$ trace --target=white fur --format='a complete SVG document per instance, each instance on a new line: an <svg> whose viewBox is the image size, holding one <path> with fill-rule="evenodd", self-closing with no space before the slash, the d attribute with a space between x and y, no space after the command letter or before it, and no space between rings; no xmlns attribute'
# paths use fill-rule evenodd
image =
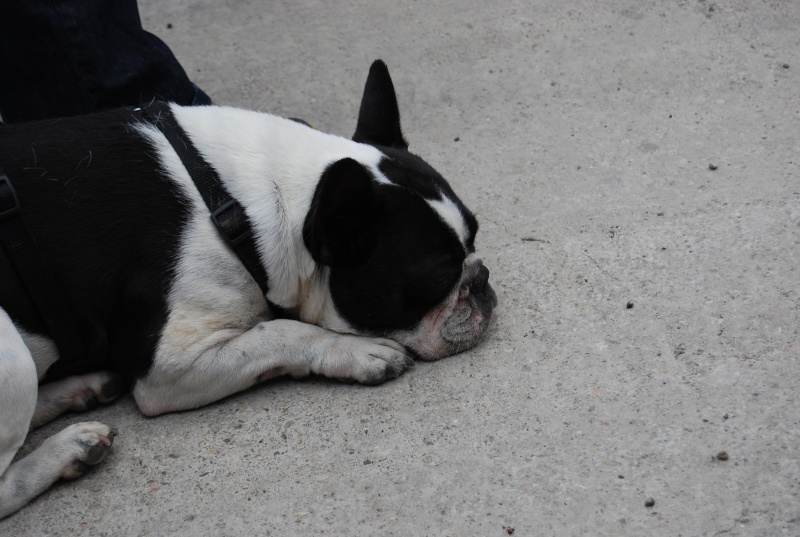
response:
<svg viewBox="0 0 800 537"><path fill-rule="evenodd" d="M468 228L463 215L461 211L453 201L445 195L441 194L441 200L436 200L426 199L427 202L439 216L444 223L451 227L461 242L462 246L466 246L467 237L469 233Z"/></svg>
<svg viewBox="0 0 800 537"><path fill-rule="evenodd" d="M343 380L353 380L367 384L374 384L398 375L414 364L401 345L391 340L367 338L333 332L314 325L287 319L279 319L261 323L199 353L181 354L168 362L157 358L147 377L136 382L134 396L141 411L148 416L203 406L271 378L288 374L295 378L303 378L312 373Z"/></svg>
<svg viewBox="0 0 800 537"><path fill-rule="evenodd" d="M53 340L45 336L30 333L17 326L15 326L25 345L32 355L35 365L38 379L41 380L45 375L47 371L59 358L58 350Z"/></svg>
<svg viewBox="0 0 800 537"><path fill-rule="evenodd" d="M205 159L217 170L230 194L243 205L251 221L257 226L255 230L257 244L270 280L269 300L282 307L295 308L307 299L301 292L307 289L317 267L303 244L302 228L316 186L325 169L334 162L347 157L357 160L372 171L376 178L383 177L376 167L384 155L374 147L356 143L344 138L316 131L296 122L271 115L230 108L193 107L189 108L173 107L173 112ZM319 285L313 285L312 292L321 290Z"/></svg>
<svg viewBox="0 0 800 537"><path fill-rule="evenodd" d="M22 444L27 433L36 406L36 393L38 381L35 366L30 353L5 311L0 307L0 475L10 463L14 455ZM0 506L3 502L3 492L0 488ZM0 478L0 484L4 481Z"/></svg>

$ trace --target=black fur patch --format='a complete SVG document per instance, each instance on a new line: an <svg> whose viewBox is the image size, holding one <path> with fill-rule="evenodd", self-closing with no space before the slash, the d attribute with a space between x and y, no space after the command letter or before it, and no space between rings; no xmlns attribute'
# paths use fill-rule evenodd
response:
<svg viewBox="0 0 800 537"><path fill-rule="evenodd" d="M450 292L459 280L466 253L460 242L429 205L417 195L394 186L381 185L376 189L383 205L383 214L372 225L377 232L378 239L367 262L355 267L336 267L331 269L330 284L333 301L340 314L355 327L376 334L384 334L396 329L411 329L437 304Z"/></svg>
<svg viewBox="0 0 800 537"><path fill-rule="evenodd" d="M352 159L344 159L329 167L317 187L304 227L304 239L315 260L330 267L330 291L338 313L354 327L364 332L380 335L399 329L411 329L436 305L442 301L458 282L467 252L454 232L439 216L425 199L440 199L443 192L462 207L445 180L420 159L398 150L393 159L385 159L380 166L394 184L389 185L376 182L366 168ZM470 230L470 245L478 228L473 215L462 208Z"/></svg>
<svg viewBox="0 0 800 537"><path fill-rule="evenodd" d="M478 222L474 215L456 195L449 184L437 171L421 158L407 151L379 146L380 150L389 157L380 162L379 169L391 182L409 191L431 200L441 200L443 194L454 202L464 217L468 230L468 234L466 243L469 252L474 252L474 242L478 229Z"/></svg>
<svg viewBox="0 0 800 537"><path fill-rule="evenodd" d="M84 333L91 360L103 363L103 368L120 374L129 382L148 370L167 315L166 299L174 274L180 238L188 218L188 204L177 187L162 170L153 147L130 126L139 119L138 113L123 109L85 116L15 125L0 129L0 160L17 190L25 220L68 300ZM0 303L14 321L30 332L46 334L41 319L23 294L5 254L0 254ZM58 376L84 372L61 370Z"/></svg>
<svg viewBox="0 0 800 537"><path fill-rule="evenodd" d="M318 186L312 204L312 212L333 214L328 218L307 218L304 233L307 245L317 261L325 261L319 254L324 250L307 239L327 227L342 227L341 219L348 220L350 229L357 230L358 236L349 238L349 245L356 253L347 255L353 262L331 264L330 282L332 298L340 315L358 329L380 335L399 329L411 329L452 290L459 280L465 256L474 251L474 241L478 228L477 220L458 198L444 178L422 159L408 151L408 145L402 134L396 94L386 65L378 59L371 66L360 109L354 141L375 146L388 157L379 162L379 170L391 181L392 186L374 182L369 194L345 192L343 197L349 200L362 200L343 210L317 210L329 196ZM443 195L453 201L462 213L467 226L466 251L456 234L439 216L425 200L441 200Z"/></svg>

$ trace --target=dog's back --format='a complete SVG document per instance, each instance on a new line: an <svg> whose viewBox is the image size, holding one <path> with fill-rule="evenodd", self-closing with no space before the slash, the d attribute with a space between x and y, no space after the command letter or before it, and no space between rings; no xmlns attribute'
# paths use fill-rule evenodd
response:
<svg viewBox="0 0 800 537"><path fill-rule="evenodd" d="M21 124L0 129L0 162L10 178L20 202L23 217L48 267L68 301L87 348L84 363L98 364L131 378L146 371L166 315L165 295L187 210L179 190L163 173L151 147L132 125L140 119L138 112L122 109L86 116ZM46 328L25 291L7 254L0 248L0 305L26 334L46 334ZM79 372L64 366L52 370L50 378Z"/></svg>

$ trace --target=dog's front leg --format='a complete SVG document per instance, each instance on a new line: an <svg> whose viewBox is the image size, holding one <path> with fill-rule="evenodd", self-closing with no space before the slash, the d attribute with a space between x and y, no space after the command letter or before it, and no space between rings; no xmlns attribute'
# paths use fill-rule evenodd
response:
<svg viewBox="0 0 800 537"><path fill-rule="evenodd" d="M377 384L400 375L415 363L403 346L390 339L370 338L336 333L313 325L284 319L262 322L244 332L193 355L158 354L147 376L138 381L134 389L134 396L141 411L148 416L200 407L245 389L261 381L287 374L295 378L303 378L313 373L345 381L355 381L365 384Z"/></svg>

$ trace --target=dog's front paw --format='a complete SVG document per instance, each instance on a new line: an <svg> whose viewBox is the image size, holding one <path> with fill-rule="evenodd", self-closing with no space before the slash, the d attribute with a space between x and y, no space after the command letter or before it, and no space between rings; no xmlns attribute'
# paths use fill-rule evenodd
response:
<svg viewBox="0 0 800 537"><path fill-rule="evenodd" d="M67 479L74 479L81 476L89 467L98 464L104 460L110 450L115 434L108 426L98 422L85 422L72 425L47 440L43 446L50 452L49 460L61 466L60 477Z"/></svg>
<svg viewBox="0 0 800 537"><path fill-rule="evenodd" d="M389 339L343 335L337 337L322 358L321 369L314 372L346 382L357 382L368 385L375 385L399 376L416 363L401 344Z"/></svg>

